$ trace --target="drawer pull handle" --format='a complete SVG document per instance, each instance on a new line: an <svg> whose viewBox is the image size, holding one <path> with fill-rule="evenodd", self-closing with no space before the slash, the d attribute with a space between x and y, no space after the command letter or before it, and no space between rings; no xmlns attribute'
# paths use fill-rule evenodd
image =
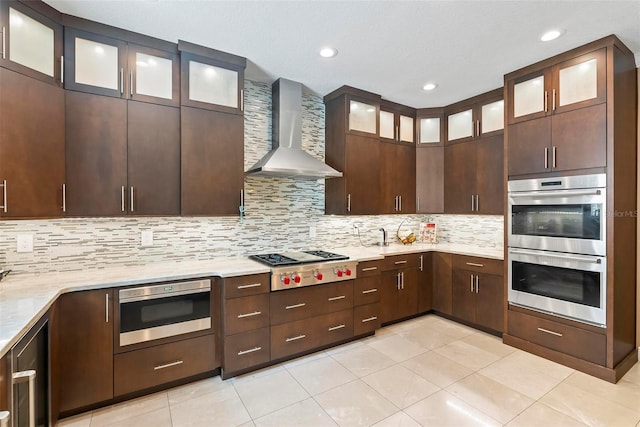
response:
<svg viewBox="0 0 640 427"><path fill-rule="evenodd" d="M286 310L298 308L306 306L306 303L298 303L300 304L296 304L288 306L285 307Z"/></svg>
<svg viewBox="0 0 640 427"><path fill-rule="evenodd" d="M333 331L341 329L346 327L345 323L340 325L328 328L328 331Z"/></svg>
<svg viewBox="0 0 640 427"><path fill-rule="evenodd" d="M251 353L262 350L262 347L255 347L253 348L248 350L240 351L236 354L239 356Z"/></svg>
<svg viewBox="0 0 640 427"><path fill-rule="evenodd" d="M290 342L306 338L306 335L302 334L303 335L295 336L297 337L287 338L286 337L285 342Z"/></svg>
<svg viewBox="0 0 640 427"><path fill-rule="evenodd" d="M407 260L402 260L404 261L395 261L394 263L395 265L406 264L407 262Z"/></svg>
<svg viewBox="0 0 640 427"><path fill-rule="evenodd" d="M378 288L371 288L373 289L364 290L363 289L362 294L367 294L379 291L376 289Z"/></svg>
<svg viewBox="0 0 640 427"><path fill-rule="evenodd" d="M466 265L478 267L484 267L484 265L479 263L467 262L466 261Z"/></svg>
<svg viewBox="0 0 640 427"><path fill-rule="evenodd" d="M373 316L362 320L361 322L364 323L376 320L378 319L377 316Z"/></svg>
<svg viewBox="0 0 640 427"><path fill-rule="evenodd" d="M328 298L328 301L334 301L344 299L347 297L345 295L341 295L341 296L332 297Z"/></svg>
<svg viewBox="0 0 640 427"><path fill-rule="evenodd" d="M369 267L365 268L362 268L363 273L364 272L368 271L372 271L377 270L378 267Z"/></svg>
<svg viewBox="0 0 640 427"><path fill-rule="evenodd" d="M154 367L154 370L159 370L175 366L183 364L183 360L179 360L177 361L166 364L157 366Z"/></svg>
<svg viewBox="0 0 640 427"><path fill-rule="evenodd" d="M256 311L251 313L241 314L237 315L237 318L244 318L256 316L262 314L262 312L260 311Z"/></svg>
<svg viewBox="0 0 640 427"><path fill-rule="evenodd" d="M255 284L241 285L237 286L237 289L244 289L258 287L262 286L262 283L253 283Z"/></svg>
<svg viewBox="0 0 640 427"><path fill-rule="evenodd" d="M561 333L556 332L552 331L542 328L538 327L537 330L543 332L556 336L561 337L564 335Z"/></svg>

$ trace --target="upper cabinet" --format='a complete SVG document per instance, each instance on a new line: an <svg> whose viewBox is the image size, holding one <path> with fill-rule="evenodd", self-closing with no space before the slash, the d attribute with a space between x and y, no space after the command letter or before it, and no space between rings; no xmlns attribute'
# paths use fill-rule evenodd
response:
<svg viewBox="0 0 640 427"><path fill-rule="evenodd" d="M504 129L504 112L503 89L497 89L482 95L446 107L446 126L447 143L467 141L493 135L502 134ZM431 138L433 139L435 135L432 130Z"/></svg>
<svg viewBox="0 0 640 427"><path fill-rule="evenodd" d="M443 145L444 139L444 110L441 108L433 108L429 109L425 109L417 110L416 116L417 138L417 147L426 147L430 146Z"/></svg>
<svg viewBox="0 0 640 427"><path fill-rule="evenodd" d="M181 89L182 105L192 107L207 109L236 114L243 114L244 106L244 70L246 66L246 59L223 52L195 45L181 40L178 47L181 52Z"/></svg>
<svg viewBox="0 0 640 427"><path fill-rule="evenodd" d="M180 98L179 73L180 65L175 45L150 38L132 37L126 32L119 33L109 27L97 25L93 28L88 24L81 25L94 31L65 27L65 75L64 80L66 89L145 102L174 106L178 106ZM141 43L149 42L145 46L128 40L133 39Z"/></svg>
<svg viewBox="0 0 640 427"><path fill-rule="evenodd" d="M607 48L594 43L586 46L512 73L505 76L505 82L509 103L506 114L509 125L508 171L509 176L534 174L606 167L606 148Z"/></svg>
<svg viewBox="0 0 640 427"><path fill-rule="evenodd" d="M415 140L415 110L409 107L404 106L387 101L382 100L380 105L379 118L380 127L379 134L381 141L386 142L393 142L414 144Z"/></svg>
<svg viewBox="0 0 640 427"><path fill-rule="evenodd" d="M17 72L52 84L61 84L62 74L62 27L59 23L59 13L43 3L33 2L29 6L12 0L0 2L0 24L2 32L2 52L0 58L0 66Z"/></svg>
<svg viewBox="0 0 640 427"><path fill-rule="evenodd" d="M444 112L443 108L418 109L416 113L417 133L416 156L416 213L444 213L444 149L443 145L444 137L443 127L444 121Z"/></svg>

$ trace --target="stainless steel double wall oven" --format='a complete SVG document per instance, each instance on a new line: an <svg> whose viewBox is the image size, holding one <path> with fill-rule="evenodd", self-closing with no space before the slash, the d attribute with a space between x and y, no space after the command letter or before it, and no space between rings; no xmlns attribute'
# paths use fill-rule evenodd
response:
<svg viewBox="0 0 640 427"><path fill-rule="evenodd" d="M607 215L605 174L584 175L508 181L508 212L507 225L508 251L509 303L600 326L606 326L606 233Z"/></svg>

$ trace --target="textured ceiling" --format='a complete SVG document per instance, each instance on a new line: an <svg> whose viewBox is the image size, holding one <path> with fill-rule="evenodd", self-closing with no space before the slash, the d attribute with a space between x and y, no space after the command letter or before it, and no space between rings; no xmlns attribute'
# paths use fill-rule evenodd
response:
<svg viewBox="0 0 640 427"><path fill-rule="evenodd" d="M282 1L108 0L44 0L62 12L174 42L181 39L245 57L249 60L246 77L255 80L269 82L281 77L301 82L313 92L324 95L345 84L380 94L384 98L418 108L442 106L503 86L503 74L610 34L616 34L636 55L636 64L640 64L640 1L399 1ZM537 40L542 33L556 27L566 32L556 41L544 43ZM338 57L330 59L319 58L318 51L325 44L339 49ZM430 93L420 89L428 81L438 82L438 88Z"/></svg>

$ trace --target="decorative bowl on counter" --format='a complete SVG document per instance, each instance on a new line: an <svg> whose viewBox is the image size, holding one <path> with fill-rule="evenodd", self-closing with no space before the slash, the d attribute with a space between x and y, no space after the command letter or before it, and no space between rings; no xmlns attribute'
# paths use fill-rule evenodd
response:
<svg viewBox="0 0 640 427"><path fill-rule="evenodd" d="M416 237L414 233L412 232L411 232L403 237L403 234L401 234L401 227L406 220L405 218L400 224L397 230L396 235L399 241L405 245L414 243L416 241Z"/></svg>

